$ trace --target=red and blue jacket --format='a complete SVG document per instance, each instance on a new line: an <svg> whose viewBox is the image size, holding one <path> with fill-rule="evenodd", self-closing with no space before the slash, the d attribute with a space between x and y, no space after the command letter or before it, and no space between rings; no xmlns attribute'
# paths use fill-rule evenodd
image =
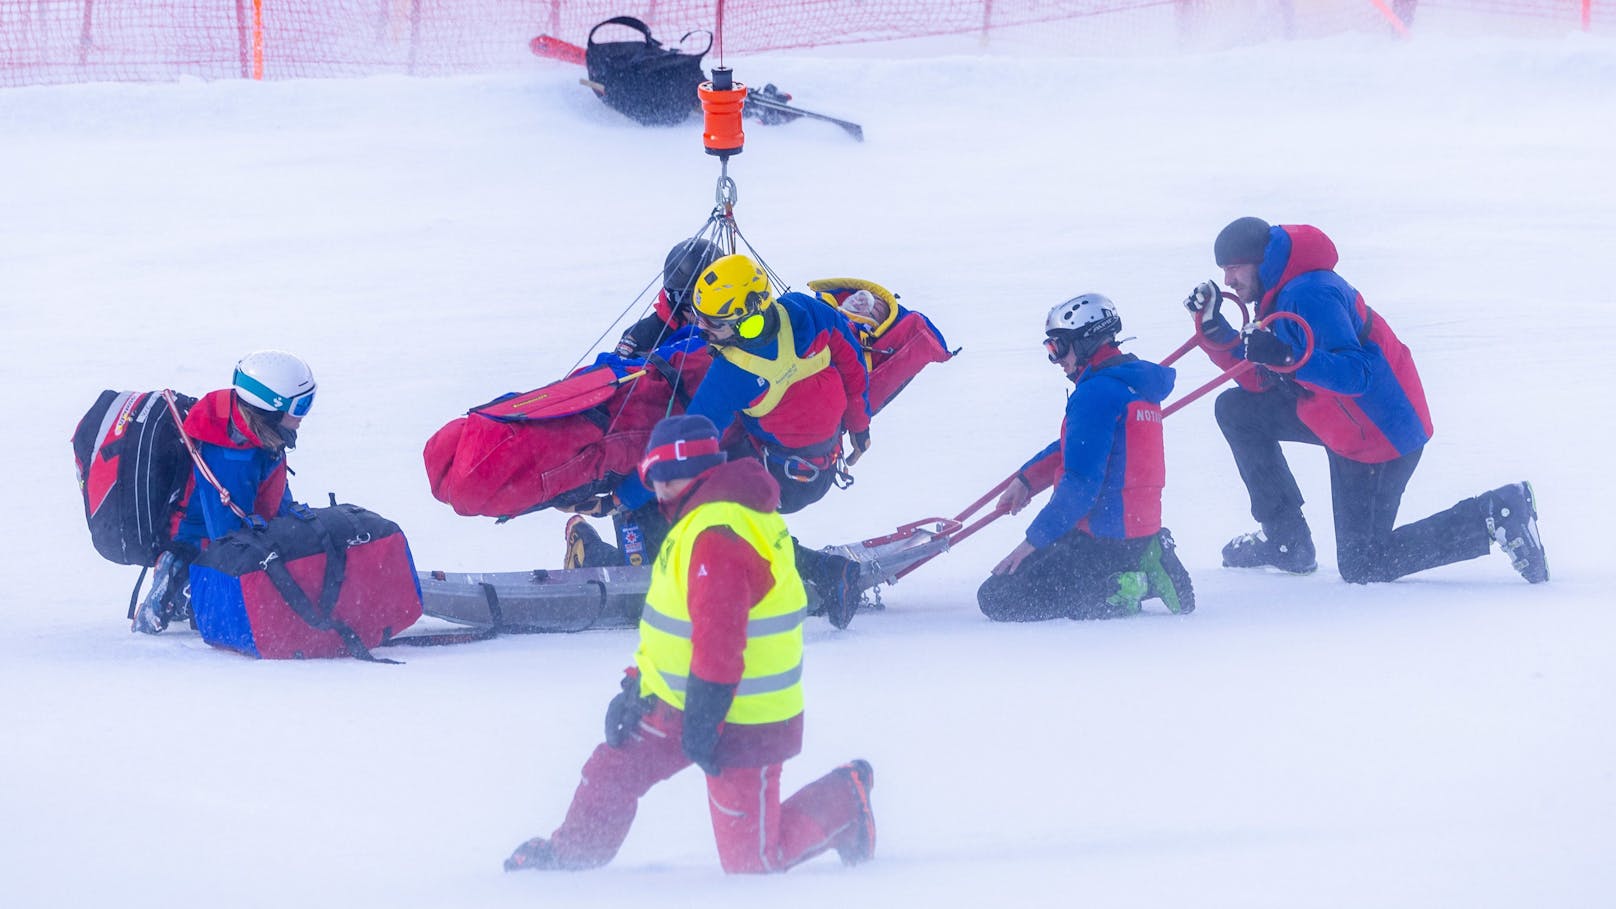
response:
<svg viewBox="0 0 1616 909"><path fill-rule="evenodd" d="M782 320L789 318L796 356L806 359L829 348L830 367L803 377L795 377L776 406L767 413L756 417L741 412L761 402L769 390L769 381L725 358L720 348L686 412L707 416L722 432L738 419L750 437L770 448L789 452L821 446L837 438L843 429L858 433L869 429L870 410L867 398L868 375L858 339L845 316L815 297L800 293L787 293L776 299L774 307ZM766 360L779 360L779 332L759 345L744 345L746 352Z"/></svg>
<svg viewBox="0 0 1616 909"><path fill-rule="evenodd" d="M235 402L231 388L205 394L185 417L184 430L195 442L205 463L239 508L267 519L286 514L293 501L287 485L287 468L284 452L273 452L263 447L262 440L252 432ZM174 536L177 541L195 544L220 537L245 525L194 466Z"/></svg>
<svg viewBox="0 0 1616 909"><path fill-rule="evenodd" d="M727 442L735 437L726 431L738 424L754 449L766 449L780 454L825 457L832 453L844 428L852 433L869 430L868 374L859 341L846 317L816 297L794 292L777 297L772 308L781 320L789 319L794 353L805 360L828 351L829 364L818 371L791 376L782 397L765 413L754 415L742 412L764 402L771 390L770 380L724 357L724 348L715 346L712 362L685 411L710 418ZM625 508L633 509L650 501L652 496L634 476L621 483L616 494ZM780 331L767 339L738 346L745 354L778 363Z"/></svg>
<svg viewBox="0 0 1616 909"><path fill-rule="evenodd" d="M1412 355L1383 318L1369 308L1360 294L1333 270L1339 259L1335 246L1321 230L1307 225L1273 226L1258 274L1265 291L1255 313L1258 319L1276 312L1292 312L1306 321L1314 336L1313 356L1291 376L1304 391L1297 403L1297 416L1331 452L1360 463L1384 463L1422 448L1434 432L1428 407ZM1306 346L1301 329L1287 319L1273 323L1274 334L1288 343L1299 358ZM1266 391L1277 383L1272 374L1259 369L1236 380L1249 390ZM1208 347L1210 357L1226 368L1244 357L1243 347L1221 352ZM1221 316L1207 339L1215 341L1229 338L1234 329Z"/></svg>
<svg viewBox="0 0 1616 909"><path fill-rule="evenodd" d="M1020 473L1034 495L1053 484L1055 492L1027 529L1026 541L1041 550L1077 528L1097 538L1128 539L1153 535L1161 529L1161 493L1166 479L1160 404L1173 389L1175 370L1124 354L1109 344L1096 352L1076 381L1076 387L1068 398L1060 438L1022 466Z"/></svg>

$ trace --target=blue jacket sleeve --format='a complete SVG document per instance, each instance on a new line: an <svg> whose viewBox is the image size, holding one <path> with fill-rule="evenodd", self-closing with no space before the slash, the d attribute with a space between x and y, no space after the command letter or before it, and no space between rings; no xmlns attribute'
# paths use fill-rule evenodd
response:
<svg viewBox="0 0 1616 909"><path fill-rule="evenodd" d="M625 478L615 492L621 506L626 510L633 510L650 502L654 496L639 479L637 475Z"/></svg>
<svg viewBox="0 0 1616 909"><path fill-rule="evenodd" d="M1019 468L1018 473L1024 474L1033 469L1042 461L1058 451L1061 444L1061 440L1057 438L1034 456L1029 459Z"/></svg>
<svg viewBox="0 0 1616 909"><path fill-rule="evenodd" d="M1102 486L1114 443L1116 425L1125 412L1130 397L1127 386L1102 377L1081 383L1068 399L1065 438L1062 450L1062 474L1050 500L1033 520L1026 533L1026 540L1037 549L1045 548L1070 531L1092 510Z"/></svg>
<svg viewBox="0 0 1616 909"><path fill-rule="evenodd" d="M1314 336L1314 349L1311 359L1293 374L1297 379L1341 395L1356 396L1367 392L1373 372L1374 355L1359 342L1357 326L1351 314L1357 293L1337 276L1326 273L1315 277L1311 274L1296 279L1281 295L1282 309L1292 310L1306 321ZM1287 342L1298 356L1305 350L1305 338L1300 328L1288 320L1278 320L1273 326L1276 335Z"/></svg>

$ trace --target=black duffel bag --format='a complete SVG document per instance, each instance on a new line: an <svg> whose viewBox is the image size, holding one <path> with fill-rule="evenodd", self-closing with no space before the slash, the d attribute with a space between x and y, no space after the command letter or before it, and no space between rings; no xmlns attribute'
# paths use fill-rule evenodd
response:
<svg viewBox="0 0 1616 909"><path fill-rule="evenodd" d="M649 27L638 18L619 16L597 24L589 33L585 57L589 80L599 87L597 93L607 105L642 124L660 126L680 123L700 106L696 88L707 79L700 62L713 43L710 32L708 46L699 53L689 54L666 48L652 37ZM595 32L609 25L622 25L639 32L644 37L637 41L595 42Z"/></svg>

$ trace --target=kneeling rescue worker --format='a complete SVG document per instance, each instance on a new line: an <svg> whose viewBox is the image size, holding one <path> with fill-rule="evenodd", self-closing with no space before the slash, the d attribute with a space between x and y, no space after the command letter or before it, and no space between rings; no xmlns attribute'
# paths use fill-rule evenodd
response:
<svg viewBox="0 0 1616 909"><path fill-rule="evenodd" d="M755 459L727 460L712 422L699 415L664 418L654 429L640 471L672 525L655 561L634 662L606 713L605 738L586 763L565 820L552 834L523 843L505 862L505 870L579 870L603 866L616 855L635 817L638 800L657 784L694 763L706 774L710 813L722 867L729 873L780 872L832 848L850 865L873 857L876 831L869 798L874 773L868 761L854 760L829 772L781 803L780 766L801 751L804 590L796 571L792 538L778 512L779 486Z"/></svg>

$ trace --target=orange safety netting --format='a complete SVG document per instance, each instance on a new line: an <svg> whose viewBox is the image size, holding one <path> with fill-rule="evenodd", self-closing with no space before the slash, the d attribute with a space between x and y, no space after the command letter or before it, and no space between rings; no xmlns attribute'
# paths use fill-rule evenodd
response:
<svg viewBox="0 0 1616 909"><path fill-rule="evenodd" d="M1107 23L1112 28L1145 30L1164 20L1183 32L1253 0L645 0L631 3L620 0L0 0L0 86L107 81L159 81L183 78L294 78L400 73L431 75L492 71L532 64L526 43L540 32L581 44L591 26L615 15L638 15L667 43L696 28L720 33L715 51L735 54L832 44L999 31L1055 22ZM1426 0L1433 8L1565 22L1568 28L1605 28L1616 19L1616 0ZM1379 5L1402 12L1415 6L1415 0L1387 0ZM1367 18L1376 15L1369 0L1361 0Z"/></svg>

